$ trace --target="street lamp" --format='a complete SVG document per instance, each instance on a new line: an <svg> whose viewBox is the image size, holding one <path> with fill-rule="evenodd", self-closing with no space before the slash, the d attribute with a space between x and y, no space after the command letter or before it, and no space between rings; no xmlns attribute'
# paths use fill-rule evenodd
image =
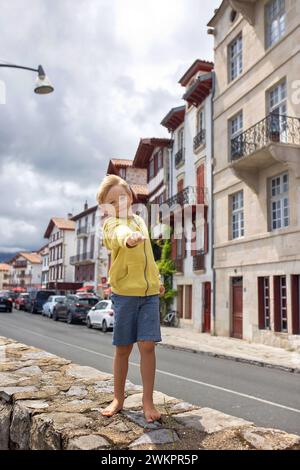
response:
<svg viewBox="0 0 300 470"><path fill-rule="evenodd" d="M54 91L54 88L51 83L49 79L46 75L42 66L40 64L37 69L32 68L28 67L20 66L12 64L6 64L0 63L0 67L16 68L21 69L33 71L38 73L38 76L36 81L36 85L34 89L35 93L40 94L48 94Z"/></svg>

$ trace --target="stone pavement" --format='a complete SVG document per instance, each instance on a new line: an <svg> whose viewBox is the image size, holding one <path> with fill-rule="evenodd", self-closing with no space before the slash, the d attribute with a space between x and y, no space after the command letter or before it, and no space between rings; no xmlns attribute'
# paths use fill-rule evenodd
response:
<svg viewBox="0 0 300 470"><path fill-rule="evenodd" d="M126 385L127 395L122 412L111 418L103 417L100 412L113 398L113 384L112 375L87 366L83 366L41 350L0 336L0 449L41 450L126 450L155 449L176 450L218 450L222 449L243 450L263 449L278 450L287 449L300 450L300 437L277 430L258 427L249 422L206 407L201 408L158 392L154 392L154 401L162 414L162 421L148 424L143 417L141 388L128 381Z"/></svg>
<svg viewBox="0 0 300 470"><path fill-rule="evenodd" d="M188 328L183 328L161 327L162 337L162 342L159 346L192 351L196 353L202 353L217 357L225 358L258 365L277 368L292 372L300 373L300 352L288 350L257 343L250 343L244 340L218 336L214 336L204 333L199 333Z"/></svg>

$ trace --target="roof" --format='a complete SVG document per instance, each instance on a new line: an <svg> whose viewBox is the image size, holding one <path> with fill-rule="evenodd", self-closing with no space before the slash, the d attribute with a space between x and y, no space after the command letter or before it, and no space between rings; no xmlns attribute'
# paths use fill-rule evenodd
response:
<svg viewBox="0 0 300 470"><path fill-rule="evenodd" d="M187 101L190 104L197 106L202 103L204 99L208 97L211 91L212 87L212 76L213 72L209 72L198 77L192 85L191 85L183 96L183 99Z"/></svg>
<svg viewBox="0 0 300 470"><path fill-rule="evenodd" d="M153 152L156 147L169 147L173 141L171 139L163 138L145 138L140 140L139 145L136 152L133 162L133 166L136 166L140 168L145 168L148 166L148 162Z"/></svg>
<svg viewBox="0 0 300 470"><path fill-rule="evenodd" d="M21 252L17 255L20 256L22 256L30 262L30 263L35 264L39 264L42 262L42 258L41 257L38 253L34 252Z"/></svg>
<svg viewBox="0 0 300 470"><path fill-rule="evenodd" d="M179 125L184 121L185 113L185 106L178 106L180 107L173 108L171 109L161 122L161 125L165 126L169 131L173 131L176 130Z"/></svg>
<svg viewBox="0 0 300 470"><path fill-rule="evenodd" d="M96 212L96 211L98 207L97 205L94 206L89 208L72 217L72 220L75 221L76 221L81 218L85 216L86 216L91 213Z"/></svg>
<svg viewBox="0 0 300 470"><path fill-rule="evenodd" d="M191 79L196 73L200 71L203 72L211 72L211 71L214 67L214 63L208 61L197 59L195 61L189 68L181 78L178 82L183 86L187 86L187 85Z"/></svg>
<svg viewBox="0 0 300 470"><path fill-rule="evenodd" d="M128 159L113 159L109 160L114 164L112 165L118 166L122 166L120 167L127 166L132 166L133 161Z"/></svg>
<svg viewBox="0 0 300 470"><path fill-rule="evenodd" d="M49 238L54 226L61 230L75 230L75 226L76 226L75 222L73 220L55 217L51 219L45 232L44 237L45 238Z"/></svg>
<svg viewBox="0 0 300 470"><path fill-rule="evenodd" d="M10 266L11 267L9 264L4 263L0 263L0 271L5 271L10 270Z"/></svg>
<svg viewBox="0 0 300 470"><path fill-rule="evenodd" d="M149 192L148 189L147 185L134 184L130 184L130 186L133 190L137 196L140 195L142 195L147 196Z"/></svg>

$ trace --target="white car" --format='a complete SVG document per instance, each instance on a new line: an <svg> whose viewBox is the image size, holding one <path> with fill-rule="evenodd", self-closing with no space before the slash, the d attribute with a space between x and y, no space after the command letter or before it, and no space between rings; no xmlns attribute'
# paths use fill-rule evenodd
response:
<svg viewBox="0 0 300 470"><path fill-rule="evenodd" d="M102 300L95 305L95 306L90 309L87 315L86 322L86 326L89 328L96 327L101 328L104 333L109 329L113 329L114 323L114 311L112 307L112 300Z"/></svg>
<svg viewBox="0 0 300 470"><path fill-rule="evenodd" d="M42 315L47 317L52 318L53 314L53 310L56 304L65 302L66 298L66 296L58 295L52 295L54 296L50 296L47 301L43 306Z"/></svg>

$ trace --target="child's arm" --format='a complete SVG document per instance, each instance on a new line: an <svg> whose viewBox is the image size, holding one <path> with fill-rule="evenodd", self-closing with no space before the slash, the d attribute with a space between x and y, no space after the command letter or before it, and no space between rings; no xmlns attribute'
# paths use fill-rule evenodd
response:
<svg viewBox="0 0 300 470"><path fill-rule="evenodd" d="M140 233L132 231L127 225L118 224L114 218L110 218L105 221L103 228L103 241L106 248L110 250L121 248L132 248L140 242L144 240L144 237Z"/></svg>

